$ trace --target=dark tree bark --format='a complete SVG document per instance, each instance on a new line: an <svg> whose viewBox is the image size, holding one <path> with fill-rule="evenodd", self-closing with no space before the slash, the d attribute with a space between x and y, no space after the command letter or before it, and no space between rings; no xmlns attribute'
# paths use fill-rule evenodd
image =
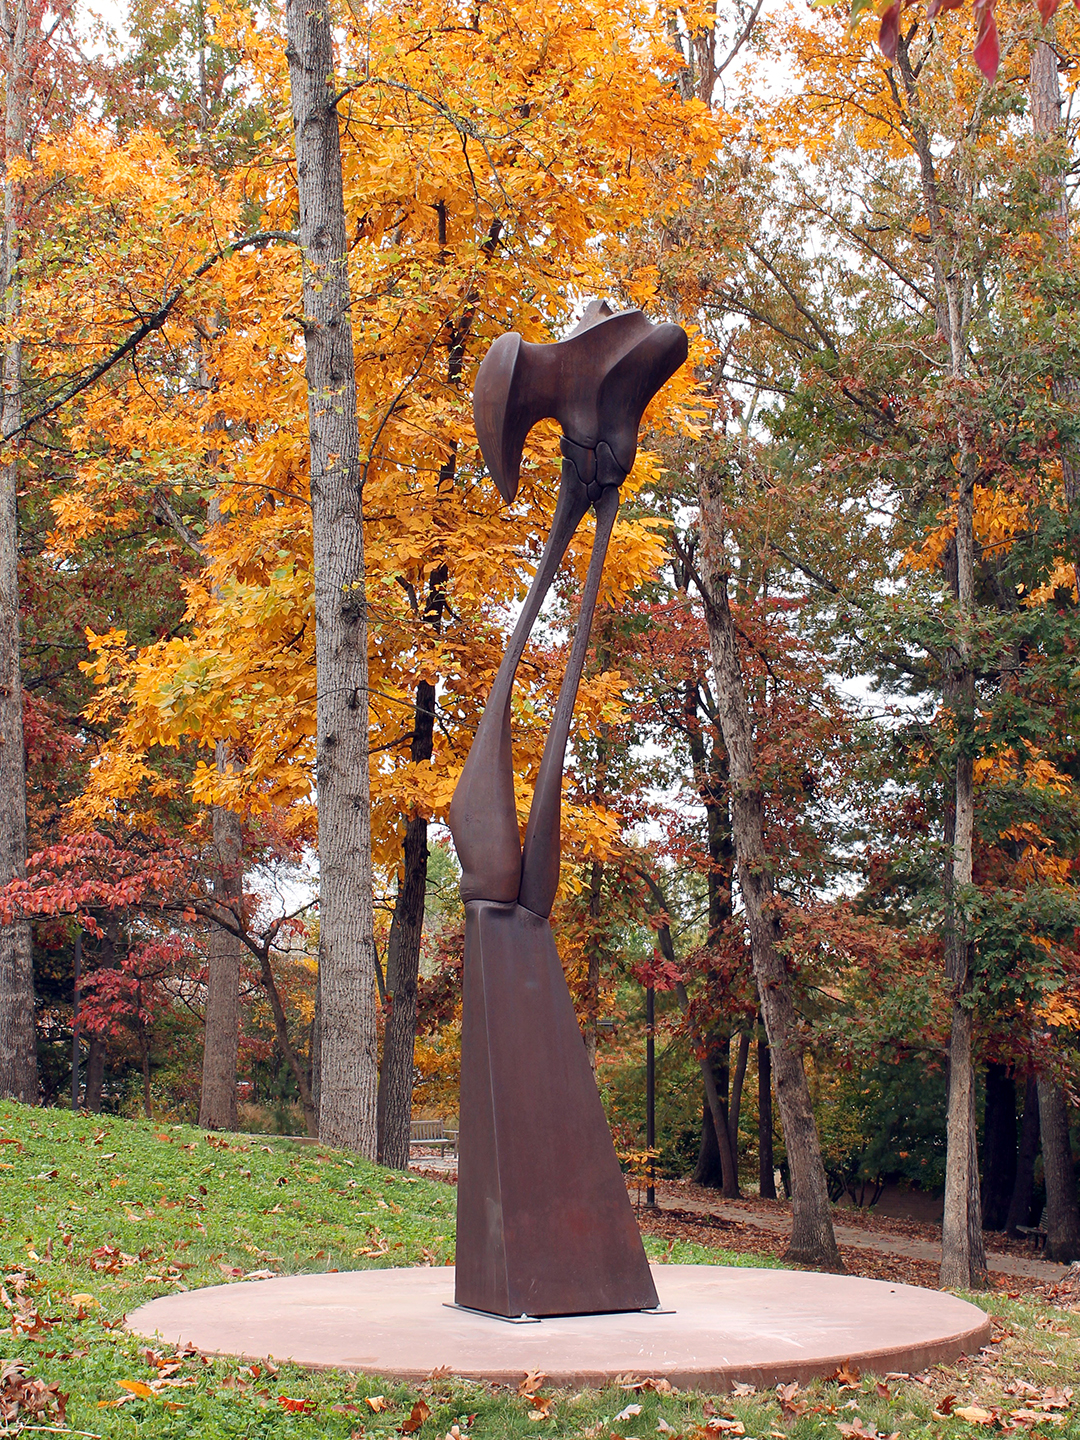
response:
<svg viewBox="0 0 1080 1440"><path fill-rule="evenodd" d="M1046 1183L1047 1209L1045 1258L1069 1265L1080 1257L1080 1210L1078 1206L1076 1179L1070 1142L1067 1104L1062 1088L1048 1078L1040 1077L1037 1081L1044 1171Z"/></svg>
<svg viewBox="0 0 1080 1440"><path fill-rule="evenodd" d="M742 1097L750 1046L750 1034L744 1030L739 1036L735 1068L732 1083L728 1117L729 1137L732 1152L735 1157L737 1167L738 1139Z"/></svg>
<svg viewBox="0 0 1080 1440"><path fill-rule="evenodd" d="M403 872L395 904L388 943L385 985L389 1010L384 1035L384 1057L379 1086L379 1159L386 1167L408 1169L417 1010L417 989L424 916L428 857L426 817L416 814L407 821L403 852ZM414 762L430 760L433 749L433 729L436 694L434 686L422 680L417 687L411 755Z"/></svg>
<svg viewBox="0 0 1080 1440"><path fill-rule="evenodd" d="M710 1188L716 1188L725 1193L738 1180L728 1137L721 1149L707 1092L702 1107L702 1127L698 1159L693 1178L695 1183ZM710 1068L714 1090L723 1116L726 1136L731 1136L728 1124L730 1069L729 1058L730 1040L728 1035L713 1032L708 1038L701 1064Z"/></svg>
<svg viewBox="0 0 1080 1440"><path fill-rule="evenodd" d="M237 1071L240 1019L240 979L242 940L220 926L212 925L208 939L208 978L199 1125L205 1129L235 1131L237 1127ZM240 867L241 847L241 824L237 814L216 805L212 809L213 840L216 857L214 884L215 902L239 924L243 924L243 875ZM219 741L217 748L217 768L224 769L226 747Z"/></svg>
<svg viewBox="0 0 1080 1440"><path fill-rule="evenodd" d="M149 1026L139 1020L138 1027L141 1061L143 1110L145 1119L153 1119L151 1087L151 1051Z"/></svg>
<svg viewBox="0 0 1080 1440"><path fill-rule="evenodd" d="M274 978L268 955L264 953L260 958L260 979L270 1004L275 1028L275 1036L279 1052L288 1065L293 1075L300 1096L306 1131L313 1138L320 1137L318 1115L305 1069L289 1037L286 1015Z"/></svg>
<svg viewBox="0 0 1080 1440"><path fill-rule="evenodd" d="M24 873L26 857L26 780L23 732L18 573L18 513L19 463L14 453L0 469L0 888ZM31 931L28 920L18 919L0 927L0 1097L36 1104L38 1093ZM26 0L5 0L0 6L0 30L6 55L6 163L9 167L26 153L28 89L28 14ZM3 182L4 210L0 257L3 317L7 327L16 324L21 307L19 227L24 218L24 182L10 177ZM15 434L22 421L21 343L15 338L4 348L2 359L3 394L0 421L4 436Z"/></svg>
<svg viewBox="0 0 1080 1440"><path fill-rule="evenodd" d="M586 949L587 957L586 988L584 998L585 1020L584 1041L591 1068L595 1073L598 1038L599 1002L602 954L602 946L600 938L600 924L602 905L603 864L595 859L590 866L590 884L588 908L589 931Z"/></svg>
<svg viewBox="0 0 1080 1440"><path fill-rule="evenodd" d="M683 684L679 706L671 710L672 722L687 742L697 790L705 810L706 845L709 861L706 877L708 908L708 943L713 943L732 914L731 899L734 865L734 851L729 810L727 762L707 681L702 674L691 674ZM732 1198L739 1194L737 1155L730 1142L730 1132L724 1144L719 1144L706 1082L698 1162L695 1174L698 1183L721 1189ZM726 1044L719 1070L713 1062L713 1085L724 1114L728 1115L729 1056ZM694 568L677 546L672 561L676 589L687 598ZM717 1003L713 1009L719 1015L723 1004Z"/></svg>
<svg viewBox="0 0 1080 1440"><path fill-rule="evenodd" d="M330 10L326 0L288 0L286 9L291 100L296 152L301 246L315 586L318 840L320 869L321 1007L319 1135L326 1141L376 1158L377 1031L369 793L367 625L359 450L346 233Z"/></svg>
<svg viewBox="0 0 1080 1440"><path fill-rule="evenodd" d="M773 875L764 840L764 803L757 768L750 716L744 688L724 566L722 500L705 479L700 488L702 547L702 587L717 694L717 711L728 759L733 835L738 877L749 929L752 964L772 1056L777 1094L793 1181L793 1222L787 1259L837 1271L844 1269L835 1238L827 1183L808 1083L803 1066L803 1050L790 978L780 946L781 924L775 907Z"/></svg>
<svg viewBox="0 0 1080 1440"><path fill-rule="evenodd" d="M1016 1096L1014 1079L1005 1065L991 1061L986 1068L983 1143L982 1219L984 1229L999 1231L1005 1228L1016 1178L1017 1158Z"/></svg>
<svg viewBox="0 0 1080 1440"><path fill-rule="evenodd" d="M91 1036L87 1061L83 1107L88 1112L97 1114L101 1112L107 1045L104 1038L97 1035Z"/></svg>
<svg viewBox="0 0 1080 1440"><path fill-rule="evenodd" d="M759 1159L759 1193L762 1198L776 1199L775 1170L773 1151L773 1133L771 1059L767 1039L759 1039L757 1046L758 1072L758 1137Z"/></svg>
<svg viewBox="0 0 1080 1440"><path fill-rule="evenodd" d="M723 1189L723 1171L719 1146L717 1142L715 1129L707 1100L702 1101L702 1115L698 1157L692 1177L694 1183L706 1188Z"/></svg>
<svg viewBox="0 0 1080 1440"><path fill-rule="evenodd" d="M704 1083L705 1101L712 1118L714 1135L722 1150L727 1150L727 1159L722 1161L737 1178L733 1159L731 1155L725 1098L721 1094L714 1065L714 1056L708 1042L702 1042L699 1036L693 1035L692 1040ZM661 887L645 870L638 870L652 897L658 918L657 941L663 956L673 966L676 962L674 945L668 917L668 908ZM690 1000L684 984L680 981L674 985L674 993L684 1017L690 1012Z"/></svg>
<svg viewBox="0 0 1080 1440"><path fill-rule="evenodd" d="M1040 1138L1038 1090L1035 1075L1030 1073L1026 1079L1023 1113L1015 1179L1005 1226L1006 1233L1013 1237L1018 1235L1018 1227L1030 1225L1034 1190L1034 1173Z"/></svg>

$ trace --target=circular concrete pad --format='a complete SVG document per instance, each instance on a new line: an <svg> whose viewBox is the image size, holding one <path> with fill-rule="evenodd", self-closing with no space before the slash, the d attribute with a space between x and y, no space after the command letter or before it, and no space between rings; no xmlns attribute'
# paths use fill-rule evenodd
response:
<svg viewBox="0 0 1080 1440"><path fill-rule="evenodd" d="M781 1270L662 1264L652 1269L662 1304L672 1313L561 1317L520 1325L452 1308L454 1273L450 1267L378 1270L293 1276L195 1290L153 1300L128 1316L128 1328L139 1335L190 1344L206 1353L351 1370L416 1381L442 1366L457 1376L516 1384L526 1372L540 1370L556 1387L602 1386L622 1374L666 1379L676 1387L723 1392L737 1380L762 1386L832 1374L844 1360L871 1372L915 1371L988 1345L991 1333L988 1317L973 1305L941 1292L851 1277Z"/></svg>

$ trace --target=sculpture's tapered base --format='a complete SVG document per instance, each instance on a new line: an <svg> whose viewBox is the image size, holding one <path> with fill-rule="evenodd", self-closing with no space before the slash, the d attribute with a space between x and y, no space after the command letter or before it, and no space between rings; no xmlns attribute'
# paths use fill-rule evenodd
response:
<svg viewBox="0 0 1080 1440"><path fill-rule="evenodd" d="M548 922L517 905L477 901L466 904L456 1275L456 1303L498 1315L562 1315L625 1311L656 1307L658 1300Z"/></svg>

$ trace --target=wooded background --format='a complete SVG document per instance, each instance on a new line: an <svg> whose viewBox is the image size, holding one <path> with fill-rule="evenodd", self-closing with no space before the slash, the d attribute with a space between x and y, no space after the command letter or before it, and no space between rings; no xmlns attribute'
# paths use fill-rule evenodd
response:
<svg viewBox="0 0 1080 1440"><path fill-rule="evenodd" d="M687 326L692 360L653 403L611 548L565 783L563 881L553 923L619 1144L640 1164L642 992L655 989L662 1089L658 1165L734 1193L751 1178L769 1196L778 1167L793 1201L792 1258L839 1268L829 1201L868 1201L887 1180L945 1193L943 1284L976 1286L986 1277L982 1233L1047 1217L1051 1256L1080 1258L1080 1216L1071 1151L1080 1020L1080 774L1077 565L1080 542L1079 272L1071 228L1080 21L1050 4L806 11L728 0L691 8L548 0L451 4L133 0L119 40L70 4L0 3L6 81L0 544L0 1095L41 1103L77 1103L195 1119L208 1128L290 1127L405 1167L411 1111L455 1113L462 925L445 810L552 511L560 461L550 425L530 436L519 497L505 509L484 471L469 416L474 370L496 334L557 339L591 295ZM522 820L572 631L591 535L585 530L522 667L513 702Z"/></svg>

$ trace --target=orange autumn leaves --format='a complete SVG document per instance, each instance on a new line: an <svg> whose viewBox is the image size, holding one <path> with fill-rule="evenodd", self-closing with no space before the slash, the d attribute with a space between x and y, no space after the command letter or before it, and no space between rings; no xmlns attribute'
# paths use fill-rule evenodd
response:
<svg viewBox="0 0 1080 1440"><path fill-rule="evenodd" d="M566 7L548 2L523 13L499 5L447 25L445 10L419 4L341 15L342 132L360 418L371 652L373 828L377 862L396 864L401 816L444 813L503 644L507 617L526 586L552 509L558 464L551 433L534 436L519 499L507 515L477 455L469 407L472 371L492 338L509 327L541 340L557 334L585 293L622 293L624 303L651 303L660 256L622 242L643 218L674 212L723 140L725 122L672 91L676 59L654 17L637 5ZM223 167L211 139L181 156L166 136L144 129L122 140L89 125L49 141L38 161L57 194L55 235L40 249L22 325L36 372L57 383L74 365L98 362L177 285L184 293L136 356L65 412L77 470L54 503L57 563L92 536L152 523L162 544L196 557L182 631L135 651L121 627L87 638L97 693L89 718L111 735L96 755L91 783L68 817L72 828L142 822L175 798L279 817L295 841L312 839L315 686L303 346L284 55L275 21L222 5L214 13L219 42L235 46L268 128L244 160ZM516 724L523 807L564 656L556 643L533 647L524 667ZM656 524L628 519L617 527L605 584L614 604L657 569L662 553ZM436 752L430 764L407 757L417 680L437 686ZM583 685L579 722L588 729L620 713L622 680L609 673ZM654 407L691 433L698 413L688 369ZM615 822L584 807L567 817L583 851L608 845ZM591 540L586 530L573 547L569 613ZM656 463L642 453L629 495ZM215 742L227 742L231 765L214 764ZM186 769L160 763L173 752L187 756Z"/></svg>

